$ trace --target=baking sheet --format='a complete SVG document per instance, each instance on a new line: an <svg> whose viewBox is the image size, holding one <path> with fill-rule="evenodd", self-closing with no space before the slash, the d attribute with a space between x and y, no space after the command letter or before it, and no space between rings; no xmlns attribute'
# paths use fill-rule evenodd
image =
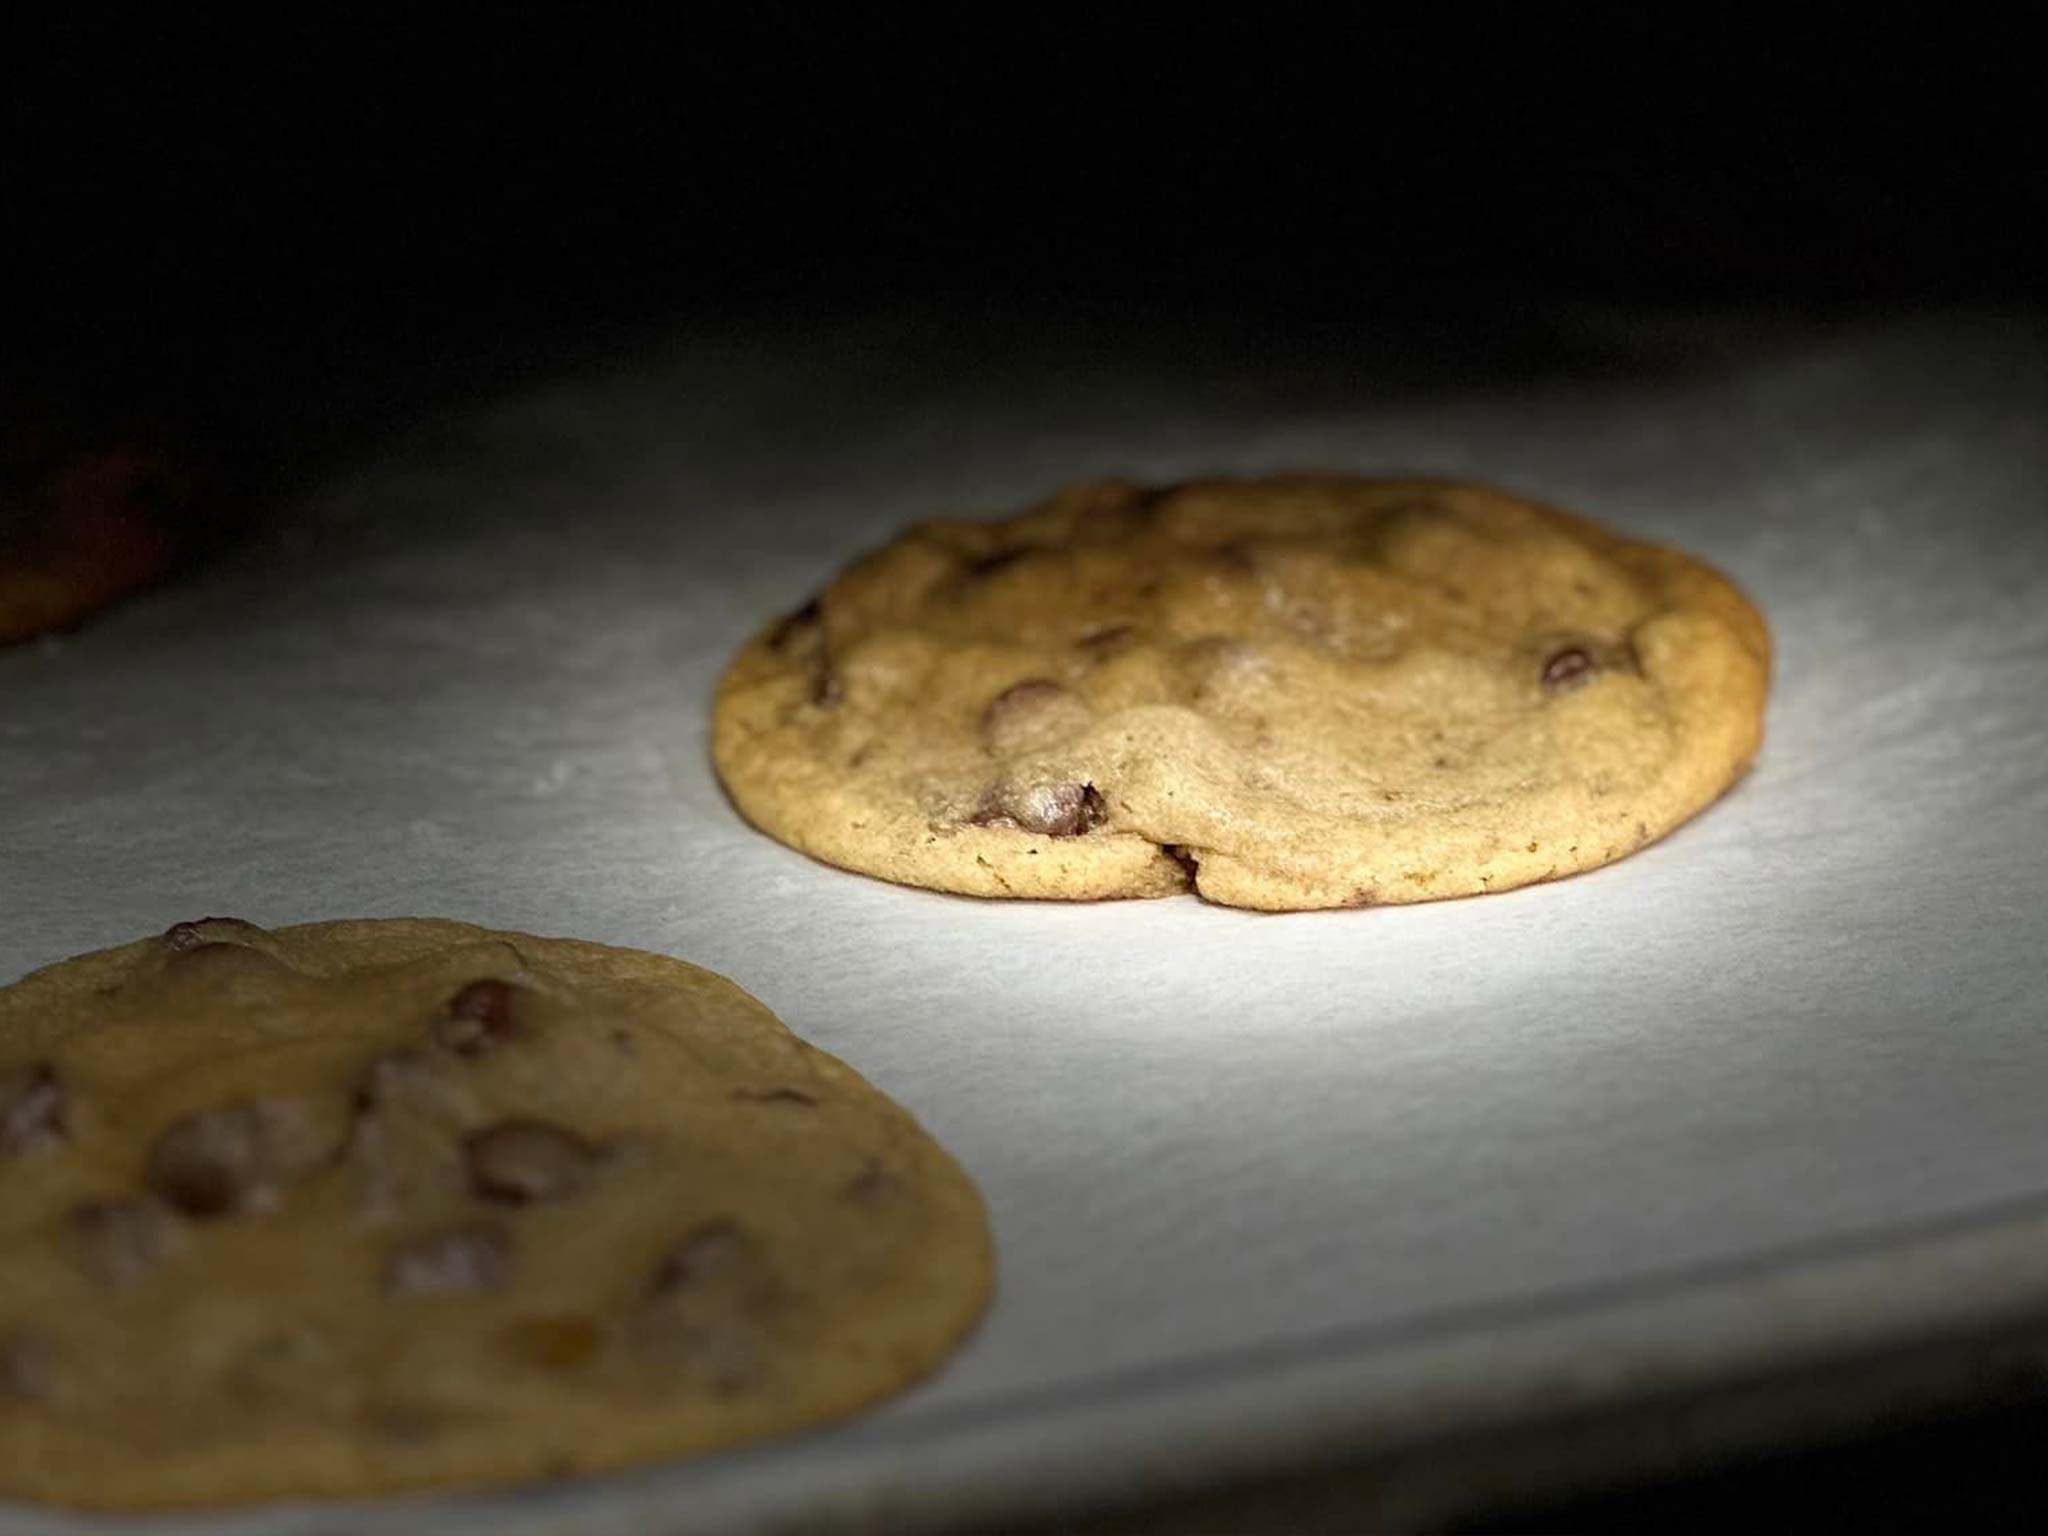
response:
<svg viewBox="0 0 2048 1536"><path fill-rule="evenodd" d="M978 1338L937 1381L854 1426L710 1461L510 1495L244 1516L241 1529L496 1531L712 1531L931 1524L1134 1494L1165 1483L1456 1431L1635 1386L1678 1390L1736 1369L1878 1347L1972 1320L2047 1311L2048 900L2048 353L2026 316L1965 313L1808 330L1581 314L1603 367L1476 390L1386 388L1361 335L1344 368L1261 353L1188 359L1057 336L986 359L896 321L745 347L701 339L627 371L573 379L453 425L309 499L273 541L70 639L0 655L0 977L218 911L273 925L338 916L433 915L668 951L729 975L913 1109L988 1195L1000 1250L1000 1297ZM707 765L707 699L732 647L910 517L1009 508L1088 473L1157 477L1306 467L1480 477L1704 553L1746 585L1773 621L1781 650L1766 749L1753 775L1703 818L1623 864L1551 886L1434 906L1268 917L1178 900L1093 906L989 904L913 891L822 868L746 829ZM0 1505L0 1531L64 1531L79 1522Z"/></svg>

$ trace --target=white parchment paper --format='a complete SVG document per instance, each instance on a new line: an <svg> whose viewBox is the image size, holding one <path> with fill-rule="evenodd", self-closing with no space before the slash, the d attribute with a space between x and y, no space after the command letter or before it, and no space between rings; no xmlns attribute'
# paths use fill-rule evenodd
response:
<svg viewBox="0 0 2048 1536"><path fill-rule="evenodd" d="M981 1335L941 1378L857 1426L709 1462L503 1497L245 1516L251 1529L717 1530L874 1521L901 1526L1128 1489L1188 1458L1256 1462L1286 1446L1343 1448L1413 1423L1478 1423L1516 1375L1498 1329L1598 1362L1598 1331L1658 1304L1735 1308L1719 1322L1646 1322L1677 1385L1737 1356L1866 1344L1971 1309L2048 1307L2048 1266L2010 1256L1892 1297L1881 1280L1949 1231L2014 1232L2048 1211L2048 363L2038 330L2012 315L1945 315L1822 330L1617 322L1579 320L1619 360L1586 377L1409 392L1376 385L1366 336L1353 369L1251 351L1190 361L1056 339L987 357L882 323L759 348L684 342L660 363L565 383L454 426L316 496L277 539L59 643L0 654L0 978L209 912L275 925L337 916L434 915L667 951L728 974L912 1108L981 1182L1001 1245L1000 1295ZM1705 554L1759 599L1781 646L1766 749L1752 777L1697 822L1623 864L1552 886L1433 906L1271 918L1181 900L1089 906L980 903L897 888L815 865L744 827L706 761L707 702L719 667L745 634L912 517L1005 509L1088 473L1158 477L1299 467L1480 477ZM1743 1310L1758 1277L1829 1262L1838 1245L1865 1279L1800 1312ZM0 1508L0 1531L68 1530L62 1518Z"/></svg>

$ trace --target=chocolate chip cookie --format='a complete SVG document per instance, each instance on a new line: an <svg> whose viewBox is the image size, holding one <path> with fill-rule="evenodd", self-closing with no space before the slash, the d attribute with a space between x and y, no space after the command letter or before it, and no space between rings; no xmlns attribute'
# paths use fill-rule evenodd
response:
<svg viewBox="0 0 2048 1536"><path fill-rule="evenodd" d="M757 1002L721 977L653 954L430 921L335 922L276 930L216 917L45 969L0 992L0 1493L99 1508L160 1507L536 1478L702 1451L840 1417L920 1379L952 1352L986 1305L991 1244L979 1197L954 1162L905 1114L839 1061L794 1037Z"/></svg>
<svg viewBox="0 0 2048 1536"><path fill-rule="evenodd" d="M1300 477L1145 488L1121 483L1082 484L1006 522L940 521L912 528L746 645L725 673L715 708L713 756L737 808L761 830L823 861L908 884L980 896L1091 899L1196 892L1218 903L1277 910L1403 903L1513 888L1609 863L1658 838L1709 804L1741 775L1759 747L1771 654L1766 622L1728 580L1691 556L1617 535L1579 517L1471 485Z"/></svg>

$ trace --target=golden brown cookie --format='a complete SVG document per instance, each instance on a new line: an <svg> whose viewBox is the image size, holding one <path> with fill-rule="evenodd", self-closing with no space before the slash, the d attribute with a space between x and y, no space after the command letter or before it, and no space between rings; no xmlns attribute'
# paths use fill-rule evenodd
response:
<svg viewBox="0 0 2048 1536"><path fill-rule="evenodd" d="M0 997L0 1494L111 1510L530 1479L685 1454L789 1431L847 1414L928 1374L953 1350L984 1308L991 1282L991 1243L977 1192L905 1112L720 976L654 954L425 920L323 923L274 931L209 918L36 972Z"/></svg>
<svg viewBox="0 0 2048 1536"><path fill-rule="evenodd" d="M1742 773L1759 746L1771 651L1764 619L1724 577L1688 555L1615 535L1582 518L1469 485L1301 477L1146 489L1117 482L1080 485L1007 522L939 521L910 529L748 644L730 665L716 701L713 750L719 773L742 813L769 834L824 861L908 884L983 896L1089 899L1196 891L1218 903L1277 910L1409 902L1511 888L1608 863L1656 839L1707 805Z"/></svg>

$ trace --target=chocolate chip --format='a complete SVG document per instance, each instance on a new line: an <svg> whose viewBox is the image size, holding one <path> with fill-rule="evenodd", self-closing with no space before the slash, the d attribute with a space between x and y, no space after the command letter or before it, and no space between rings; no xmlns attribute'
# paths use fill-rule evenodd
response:
<svg viewBox="0 0 2048 1536"><path fill-rule="evenodd" d="M152 1148L145 1174L145 1185L169 1206L190 1218L207 1219L265 1209L275 1204L278 1187L291 1171L289 1113L284 1105L238 1101L182 1119L161 1134Z"/></svg>
<svg viewBox="0 0 2048 1536"><path fill-rule="evenodd" d="M772 650L805 666L812 673L806 697L817 707L830 707L840 701L841 685L833 670L823 627L822 599L814 598L787 616L769 630L765 641Z"/></svg>
<svg viewBox="0 0 2048 1536"><path fill-rule="evenodd" d="M840 1192L842 1197L861 1204L873 1205L891 1197L901 1188L900 1181L877 1160L870 1160L863 1169L843 1186Z"/></svg>
<svg viewBox="0 0 2048 1536"><path fill-rule="evenodd" d="M735 1100L759 1103L788 1103L814 1108L819 1102L817 1098L804 1091L785 1086L768 1089L738 1089L731 1094Z"/></svg>
<svg viewBox="0 0 2048 1536"><path fill-rule="evenodd" d="M471 1223L442 1230L415 1239L395 1249L388 1258L384 1275L385 1289L392 1294L410 1296L469 1294L502 1289L511 1276L514 1252L511 1235L492 1223Z"/></svg>
<svg viewBox="0 0 2048 1536"><path fill-rule="evenodd" d="M596 1148L572 1132L538 1119L508 1119L465 1137L464 1153L472 1190L483 1199L515 1204L555 1200L575 1194L587 1183L598 1155Z"/></svg>
<svg viewBox="0 0 2048 1536"><path fill-rule="evenodd" d="M230 982L239 977L291 971L289 964L255 942L268 936L256 925L235 918L209 917L175 925L164 933L162 941L168 953L166 976L184 984L211 981Z"/></svg>
<svg viewBox="0 0 2048 1536"><path fill-rule="evenodd" d="M1597 669L1597 664L1592 656L1584 647L1569 646L1552 654L1543 667L1541 678L1544 689L1553 695L1569 691L1588 681Z"/></svg>
<svg viewBox="0 0 2048 1536"><path fill-rule="evenodd" d="M1103 824L1108 818L1107 804L1092 785L1067 782L1037 785L992 799L973 819L976 825L1010 827L1057 837L1084 835Z"/></svg>
<svg viewBox="0 0 2048 1536"><path fill-rule="evenodd" d="M778 1306L778 1288L764 1266L755 1240L729 1218L715 1218L686 1233L655 1267L647 1298L632 1320L636 1347L654 1359L676 1360L718 1392L738 1391L756 1384L762 1374L763 1345L756 1319Z"/></svg>
<svg viewBox="0 0 2048 1536"><path fill-rule="evenodd" d="M485 978L466 985L450 1000L445 1013L432 1027L437 1043L467 1057L482 1054L518 1037L523 1031L524 999L529 995L525 989L499 979Z"/></svg>
<svg viewBox="0 0 2048 1536"><path fill-rule="evenodd" d="M162 941L172 952L181 952L197 946L205 941L197 923L191 922L179 922L167 929L162 936Z"/></svg>
<svg viewBox="0 0 2048 1536"><path fill-rule="evenodd" d="M46 1339L31 1333L17 1331L0 1336L0 1400L11 1398L26 1401L40 1401L49 1397L55 1382L56 1366L55 1352Z"/></svg>
<svg viewBox="0 0 2048 1536"><path fill-rule="evenodd" d="M446 1056L420 1049L401 1049L381 1054L369 1063L354 1091L352 1119L334 1159L353 1169L359 1210L370 1219L381 1220L393 1214L422 1181L438 1183L453 1172L442 1159L444 1125L460 1114L466 1098L455 1080L463 1071ZM431 1156L423 1161L408 1158L401 1149L418 1144L423 1133L430 1137Z"/></svg>
<svg viewBox="0 0 2048 1536"><path fill-rule="evenodd" d="M181 1238L173 1216L161 1206L145 1199L88 1202L73 1209L68 1222L81 1266L98 1282L116 1289L128 1289L148 1277L171 1252Z"/></svg>
<svg viewBox="0 0 2048 1536"><path fill-rule="evenodd" d="M1023 681L1001 691L984 709L979 726L984 746L995 756L1008 756L1047 739L1085 726L1091 715L1085 703L1067 689L1050 679L1036 678Z"/></svg>
<svg viewBox="0 0 2048 1536"><path fill-rule="evenodd" d="M700 1287L715 1280L739 1273L752 1257L752 1245L734 1222L720 1217L702 1225L681 1239L660 1262L653 1277L651 1295L665 1296Z"/></svg>
<svg viewBox="0 0 2048 1536"><path fill-rule="evenodd" d="M1023 681L1006 688L991 701L984 714L984 723L1007 712L1036 711L1051 703L1070 697L1068 691L1055 681L1037 678Z"/></svg>
<svg viewBox="0 0 2048 1536"><path fill-rule="evenodd" d="M996 551L969 561L964 573L972 579L985 579L1009 567L1025 557L1030 551L1025 548L1012 548Z"/></svg>
<svg viewBox="0 0 2048 1536"><path fill-rule="evenodd" d="M209 928L226 930L252 936L264 932L258 925L232 917L209 916L196 920L179 922L171 926L162 936L162 941L172 952L182 952L216 940L220 935L206 932Z"/></svg>
<svg viewBox="0 0 2048 1536"><path fill-rule="evenodd" d="M283 962L265 951L248 945L218 940L205 940L173 951L169 963L173 973L183 981L198 977L227 977L252 973L288 970Z"/></svg>
<svg viewBox="0 0 2048 1536"><path fill-rule="evenodd" d="M1079 648L1099 662L1128 648L1138 633L1135 625L1124 623L1097 630L1081 637L1076 643Z"/></svg>
<svg viewBox="0 0 2048 1536"><path fill-rule="evenodd" d="M19 1155L45 1147L63 1139L66 1131L67 1097L53 1067L44 1061L0 1073L0 1157Z"/></svg>

